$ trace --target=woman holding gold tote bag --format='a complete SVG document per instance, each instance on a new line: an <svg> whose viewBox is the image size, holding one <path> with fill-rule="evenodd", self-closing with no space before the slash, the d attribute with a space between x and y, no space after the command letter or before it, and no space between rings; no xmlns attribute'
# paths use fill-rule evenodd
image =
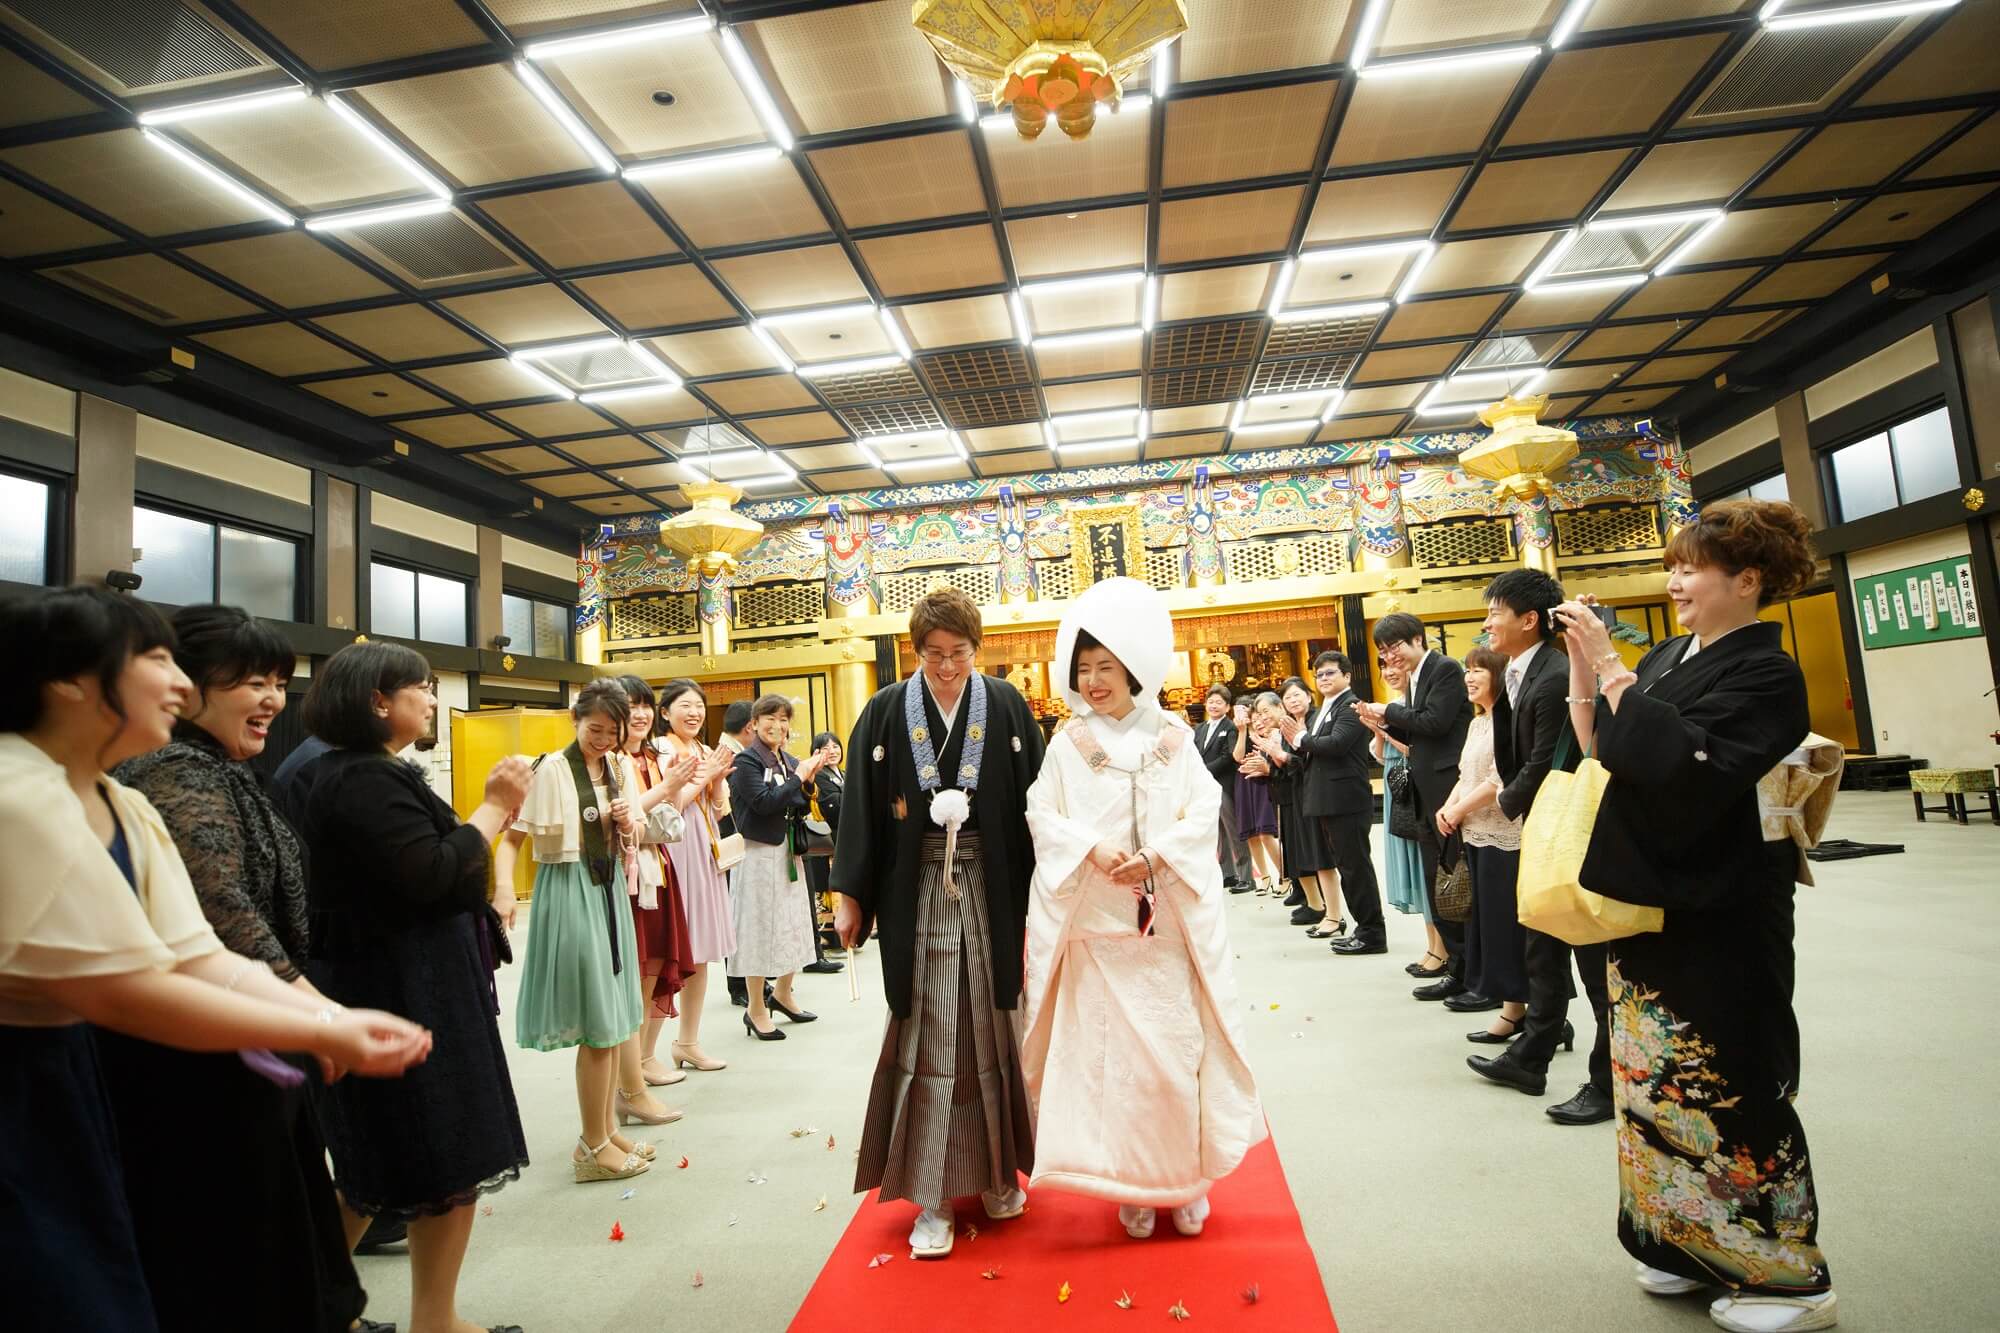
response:
<svg viewBox="0 0 2000 1333"><path fill-rule="evenodd" d="M1768 1014L1790 1003L1770 982L1762 919L1792 880L1795 851L1762 838L1756 784L1809 732L1804 679L1782 648L1779 625L1758 620L1760 609L1798 594L1814 574L1808 524L1788 503L1737 501L1712 504L1667 546L1668 592L1687 634L1653 647L1634 671L1624 666L1593 606L1569 601L1554 613L1568 638L1573 726L1610 774L1580 877L1583 887L1625 901L1664 909L1664 929L1610 942L1608 971L1620 1181L1619 1239L1638 1262L1636 1281L1662 1298L1723 1289L1709 1310L1720 1327L1757 1333L1829 1328L1837 1319L1827 1263L1816 1242L1818 1210L1806 1137L1778 1072L1785 1063Z"/></svg>

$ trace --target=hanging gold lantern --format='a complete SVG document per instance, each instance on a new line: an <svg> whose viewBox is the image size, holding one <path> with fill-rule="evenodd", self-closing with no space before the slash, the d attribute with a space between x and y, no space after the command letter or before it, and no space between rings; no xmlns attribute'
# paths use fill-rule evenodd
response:
<svg viewBox="0 0 2000 1333"><path fill-rule="evenodd" d="M1189 27L1181 0L913 0L912 21L946 65L982 99L997 108L1009 108L1022 138L1037 138L1053 118L1069 138L1083 139L1092 131L1100 104L1116 109L1125 79Z"/></svg>
<svg viewBox="0 0 2000 1333"><path fill-rule="evenodd" d="M761 524L729 507L743 495L738 487L712 480L682 484L680 490L691 506L660 525L658 543L685 558L698 575L713 578L733 572L739 556L756 544L764 532Z"/></svg>

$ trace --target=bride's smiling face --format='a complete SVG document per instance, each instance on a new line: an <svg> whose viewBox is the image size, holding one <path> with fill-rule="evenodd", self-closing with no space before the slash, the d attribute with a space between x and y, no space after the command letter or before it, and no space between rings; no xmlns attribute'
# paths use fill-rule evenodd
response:
<svg viewBox="0 0 2000 1333"><path fill-rule="evenodd" d="M1076 689L1093 711L1111 718L1121 718L1132 708L1134 699L1127 669L1113 654L1101 646L1082 648L1076 655L1075 669Z"/></svg>

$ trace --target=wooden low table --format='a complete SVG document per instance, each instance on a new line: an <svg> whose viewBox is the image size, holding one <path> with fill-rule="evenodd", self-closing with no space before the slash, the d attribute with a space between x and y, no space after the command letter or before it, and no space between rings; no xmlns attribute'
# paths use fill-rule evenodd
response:
<svg viewBox="0 0 2000 1333"><path fill-rule="evenodd" d="M1993 771L1986 769L1951 769L1928 768L1911 770L1909 779L1918 820L1925 821L1928 812L1941 812L1962 825L1969 824L1967 796L1984 794L1992 822L2000 825L2000 796ZM1926 794L1944 796L1944 805L1925 805Z"/></svg>

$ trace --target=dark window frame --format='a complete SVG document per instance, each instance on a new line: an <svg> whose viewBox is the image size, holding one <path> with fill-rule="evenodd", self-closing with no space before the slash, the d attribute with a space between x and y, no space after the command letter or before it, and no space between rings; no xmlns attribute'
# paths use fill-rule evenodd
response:
<svg viewBox="0 0 2000 1333"><path fill-rule="evenodd" d="M461 586L464 606L465 642L455 644L422 638L423 620L422 585L420 579L413 579L413 632L408 637L376 628L374 622L376 612L371 591L367 633L392 638L408 638L411 642L430 643L447 643L447 646L472 648L475 633L477 580L433 565L395 555L385 555L379 548L370 552L368 580L372 590L373 566L380 565L408 572L414 576L425 575L450 581Z"/></svg>
<svg viewBox="0 0 2000 1333"><path fill-rule="evenodd" d="M1953 462L1961 468L1960 485L1964 481L1959 457L1958 434L1945 399L1936 396L1915 407L1908 407L1871 426L1846 432L1834 442L1816 450L1816 463L1822 493L1828 503L1830 527L1896 510L1932 497L1926 496L1909 497L1904 494L1902 468L1896 452L1893 434L1898 428L1935 414L1944 413L1947 432L1953 443ZM1850 517L1840 492L1834 467L1835 456L1847 449L1869 442L1878 437L1883 439L1889 455L1890 478L1894 491L1894 503L1856 517Z"/></svg>
<svg viewBox="0 0 2000 1333"><path fill-rule="evenodd" d="M519 655L571 662L575 661L575 605L557 599L503 584L502 597L516 597L529 603L532 624L533 609L538 606L554 607L563 613L563 640L561 657L550 659L538 651L539 644L525 645L528 651L522 652L524 645L510 644L510 649Z"/></svg>
<svg viewBox="0 0 2000 1333"><path fill-rule="evenodd" d="M211 530L211 602L222 604L222 530L226 527L239 532L286 542L292 550L292 602L289 615L283 618L285 623L303 623L302 608L307 599L310 557L310 541L297 532L233 515L227 515L140 491L134 495L134 511L145 509L182 520L206 524Z"/></svg>

